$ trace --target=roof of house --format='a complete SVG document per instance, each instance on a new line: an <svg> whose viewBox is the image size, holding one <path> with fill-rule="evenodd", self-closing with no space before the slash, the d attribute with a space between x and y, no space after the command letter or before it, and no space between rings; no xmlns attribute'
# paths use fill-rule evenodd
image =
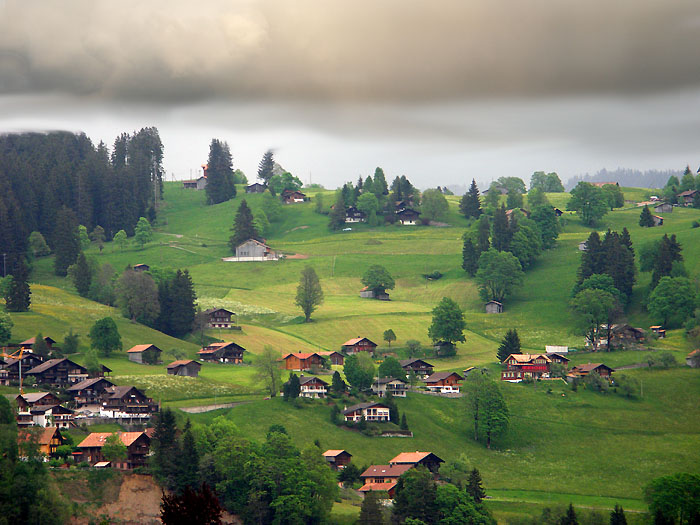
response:
<svg viewBox="0 0 700 525"><path fill-rule="evenodd" d="M194 364L200 367L201 367L201 364L193 360L177 360L167 365L167 369L172 369L177 368L181 366L186 366L193 363Z"/></svg>
<svg viewBox="0 0 700 525"><path fill-rule="evenodd" d="M362 403L346 408L348 409L343 410L343 414L345 415L356 411L365 409L377 406L384 408L389 408L385 404L377 402L368 402Z"/></svg>
<svg viewBox="0 0 700 525"><path fill-rule="evenodd" d="M321 379L317 377L311 376L300 376L299 379L300 385L303 385L312 382L319 382L328 387L328 383Z"/></svg>
<svg viewBox="0 0 700 525"><path fill-rule="evenodd" d="M25 373L30 374L42 373L48 370L61 363L66 361L70 363L76 367L81 369L86 370L85 368L65 358L58 359L52 359L41 364L33 368Z"/></svg>
<svg viewBox="0 0 700 525"><path fill-rule="evenodd" d="M336 351L320 351L315 353L319 354L317 355L324 356L330 356L336 354L342 356L342 355L340 352Z"/></svg>
<svg viewBox="0 0 700 525"><path fill-rule="evenodd" d="M114 385L110 381L102 377L96 378L90 378L75 384L68 388L67 391L78 391L83 389L88 388L101 381L105 381L109 385Z"/></svg>
<svg viewBox="0 0 700 525"><path fill-rule="evenodd" d="M358 337L349 340L342 344L341 346L351 346L355 345L364 340L365 340L375 346L377 346L376 344L367 338L358 336Z"/></svg>
<svg viewBox="0 0 700 525"><path fill-rule="evenodd" d="M107 439L113 433L107 432L90 433L82 442L77 445L80 448L102 447ZM140 436L146 434L142 431L137 432L118 432L117 434L124 445L128 447L136 441Z"/></svg>
<svg viewBox="0 0 700 525"><path fill-rule="evenodd" d="M206 310L202 313L206 314L210 314L215 312L222 311L235 315L235 313L226 309L222 308L211 308Z"/></svg>
<svg viewBox="0 0 700 525"><path fill-rule="evenodd" d="M382 491L389 491L393 489L398 483L394 481L395 482L375 483L368 483L363 485L362 487L358 489L359 492Z"/></svg>
<svg viewBox="0 0 700 525"><path fill-rule="evenodd" d="M551 356L557 356L557 357L566 361L570 361L570 359L563 355L559 353L553 352L548 352L546 355L547 357L551 359L550 355Z"/></svg>
<svg viewBox="0 0 700 525"><path fill-rule="evenodd" d="M139 344L141 345L136 345L131 348L132 349L127 350L127 353L141 353L151 348L155 348L156 350L161 351L159 348L152 344Z"/></svg>
<svg viewBox="0 0 700 525"><path fill-rule="evenodd" d="M396 213L397 216L408 215L412 215L419 216L420 214L419 212L410 208L406 208Z"/></svg>
<svg viewBox="0 0 700 525"><path fill-rule="evenodd" d="M252 238L249 239L241 243L237 246L237 248L247 243L252 242L261 246L265 248L269 249L269 246L265 244L265 243Z"/></svg>
<svg viewBox="0 0 700 525"><path fill-rule="evenodd" d="M678 196L692 196L700 190L688 190L678 194Z"/></svg>
<svg viewBox="0 0 700 525"><path fill-rule="evenodd" d="M395 477L397 478L414 466L410 464L402 464L400 465L372 465L365 470L360 476L361 478L368 477Z"/></svg>
<svg viewBox="0 0 700 525"><path fill-rule="evenodd" d="M417 358L411 358L413 359L400 360L399 362L401 366L405 368L406 367L411 365L415 363L422 363L426 366L431 367L433 367L433 365L421 359Z"/></svg>
<svg viewBox="0 0 700 525"><path fill-rule="evenodd" d="M198 354L205 354L214 353L222 349L230 346L245 351L245 349L239 345L234 342L215 342L217 343L212 343L198 351Z"/></svg>
<svg viewBox="0 0 700 525"><path fill-rule="evenodd" d="M431 452L426 452L417 451L413 452L403 452L397 455L397 456L390 460L390 464L416 464L430 456L434 456L438 461L442 462L443 460Z"/></svg>
<svg viewBox="0 0 700 525"><path fill-rule="evenodd" d="M305 360L310 358L315 355L318 356L318 354L316 353L288 353L283 356L280 360L284 360L289 358L290 357L295 357L301 360Z"/></svg>
<svg viewBox="0 0 700 525"><path fill-rule="evenodd" d="M40 400L46 396L49 395L53 395L49 392L36 392L34 393L27 393L21 394L21 397L28 403L34 403Z"/></svg>
<svg viewBox="0 0 700 525"><path fill-rule="evenodd" d="M605 367L612 371L613 369L601 363L588 363L574 366L573 369L578 371L589 372L593 371L600 367Z"/></svg>
<svg viewBox="0 0 700 525"><path fill-rule="evenodd" d="M108 387L107 391L111 394L110 398L115 399L119 399L123 397L127 394L133 389L145 396L142 392L132 385L122 385L116 386Z"/></svg>
<svg viewBox="0 0 700 525"><path fill-rule="evenodd" d="M375 384L385 384L397 381L403 383L405 383L405 381L397 378L391 377L382 377L384 378L379 378L374 381Z"/></svg>
<svg viewBox="0 0 700 525"><path fill-rule="evenodd" d="M38 414L50 411L54 413L72 414L74 411L57 404L55 405L37 405L31 408L31 414Z"/></svg>
<svg viewBox="0 0 700 525"><path fill-rule="evenodd" d="M535 359L539 358L543 358L548 361L552 361L546 354L510 354L503 362L507 361L512 358L516 360L519 363L524 363L522 364L528 363Z"/></svg>
<svg viewBox="0 0 700 525"><path fill-rule="evenodd" d="M330 449L323 453L324 458L325 457L336 457L341 454L344 453L350 456L352 456L352 454L351 454L345 450L339 449Z"/></svg>
<svg viewBox="0 0 700 525"><path fill-rule="evenodd" d="M456 372L436 372L431 375L425 379L425 383L432 383L440 381L445 379L452 375L455 375L461 380L465 379L458 373Z"/></svg>
<svg viewBox="0 0 700 525"><path fill-rule="evenodd" d="M18 344L22 345L32 345L34 344L36 339L35 337L32 337ZM50 337L47 336L43 338L46 342L50 342L52 344L56 342L55 340L54 340Z"/></svg>
<svg viewBox="0 0 700 525"><path fill-rule="evenodd" d="M495 304L501 306L502 306L502 303L499 302L494 300L491 300L484 304Z"/></svg>
<svg viewBox="0 0 700 525"><path fill-rule="evenodd" d="M686 358L693 358L697 356L699 356L700 358L700 349L697 349L687 354Z"/></svg>
<svg viewBox="0 0 700 525"><path fill-rule="evenodd" d="M28 441L35 436L39 445L49 445L54 436L58 431L58 427L54 426L43 427L45 428L37 427L42 429L40 430L18 430L18 441Z"/></svg>

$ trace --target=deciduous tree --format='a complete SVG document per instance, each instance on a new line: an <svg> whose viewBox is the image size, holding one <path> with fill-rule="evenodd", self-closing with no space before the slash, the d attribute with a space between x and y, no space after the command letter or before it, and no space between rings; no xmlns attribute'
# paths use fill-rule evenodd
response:
<svg viewBox="0 0 700 525"><path fill-rule="evenodd" d="M310 322L311 318L311 314L315 311L317 307L323 303L324 297L320 282L314 269L310 266L307 266L302 270L299 284L297 288L297 292L295 302L303 311L305 318L305 322Z"/></svg>
<svg viewBox="0 0 700 525"><path fill-rule="evenodd" d="M391 356L387 356L379 366L378 373L378 377L382 378L386 377L390 377L402 380L405 380L406 376L406 373L397 359Z"/></svg>
<svg viewBox="0 0 700 525"><path fill-rule="evenodd" d="M695 309L696 299L696 293L695 288L690 280L684 277L674 277L663 276L650 295L648 305L648 309L654 318L661 320L665 326L669 326L669 322L674 319L680 324L690 317Z"/></svg>
<svg viewBox="0 0 700 525"><path fill-rule="evenodd" d="M14 325L10 315L0 309L0 346L4 346L11 338L12 329Z"/></svg>
<svg viewBox="0 0 700 525"><path fill-rule="evenodd" d="M369 289L375 292L375 294L383 293L387 290L393 289L395 285L395 281L386 269L380 265L372 265L365 272L362 279L362 283Z"/></svg>
<svg viewBox="0 0 700 525"><path fill-rule="evenodd" d="M448 209L448 203L442 192L435 189L428 189L423 192L421 200L421 212L422 218L431 221L442 221L446 216Z"/></svg>
<svg viewBox="0 0 700 525"><path fill-rule="evenodd" d="M257 357L254 362L254 366L256 370L258 380L262 381L269 393L270 397L275 397L279 391L281 382L281 376L280 365L278 361L279 355L271 346L266 345L261 353Z"/></svg>
<svg viewBox="0 0 700 525"><path fill-rule="evenodd" d="M463 342L466 340L463 332L466 327L466 323L464 319L464 315L458 304L448 297L444 297L432 311L432 322L428 330L428 335L433 342L445 342L453 345L457 342Z"/></svg>
<svg viewBox="0 0 700 525"><path fill-rule="evenodd" d="M387 342L389 346L391 346L391 342L396 340L396 336L393 330L389 329L383 332L383 340Z"/></svg>
<svg viewBox="0 0 700 525"><path fill-rule="evenodd" d="M92 326L88 336L91 342L91 347L100 351L103 355L108 356L115 350L122 350L122 345L121 338L114 320L110 317L106 317L99 320Z"/></svg>
<svg viewBox="0 0 700 525"><path fill-rule="evenodd" d="M134 239L137 245L141 248L146 244L152 240L153 235L153 231L150 222L144 217L140 217L136 226L135 231Z"/></svg>
<svg viewBox="0 0 700 525"><path fill-rule="evenodd" d="M122 250L126 247L127 242L127 236L126 232L122 229L117 232L114 236L113 240L116 245Z"/></svg>
<svg viewBox="0 0 700 525"><path fill-rule="evenodd" d="M102 447L102 455L107 461L114 462L121 462L127 458L127 448L126 446L117 433L111 433L106 439Z"/></svg>
<svg viewBox="0 0 700 525"><path fill-rule="evenodd" d="M571 197L567 205L567 210L576 211L581 217L584 224L590 226L595 225L607 212L608 202L605 194L602 189L585 182L579 182L577 186L571 191Z"/></svg>
<svg viewBox="0 0 700 525"><path fill-rule="evenodd" d="M34 257L41 257L49 255L51 251L45 240L44 236L38 231L35 231L30 234L29 239L29 248L31 252Z"/></svg>
<svg viewBox="0 0 700 525"><path fill-rule="evenodd" d="M515 288L522 284L524 277L521 265L517 258L510 253L501 251L492 248L482 254L479 260L479 267L476 276L476 280L480 287L480 292L481 298L485 301L493 300L501 302L513 292Z"/></svg>
<svg viewBox="0 0 700 525"><path fill-rule="evenodd" d="M117 302L124 316L134 321L150 326L154 326L160 313L160 305L158 295L158 290L154 281L151 276L143 272L137 272L131 269L127 269L117 280Z"/></svg>

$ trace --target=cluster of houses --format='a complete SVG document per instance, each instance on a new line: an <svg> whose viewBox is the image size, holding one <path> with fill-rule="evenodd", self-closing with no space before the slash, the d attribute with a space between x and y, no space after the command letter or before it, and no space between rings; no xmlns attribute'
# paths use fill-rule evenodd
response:
<svg viewBox="0 0 700 525"><path fill-rule="evenodd" d="M558 352L547 352L539 354L511 354L502 361L503 368L501 372L501 380L515 383L527 380L541 380L552 379L552 365L556 363L562 366L566 372L566 380L570 382L583 378L593 372L606 379L611 379L614 369L600 363L592 363L577 365L569 369L569 359L564 354L568 351L563 347L558 347Z"/></svg>
<svg viewBox="0 0 700 525"><path fill-rule="evenodd" d="M420 213L417 211L409 207L411 203L403 200L395 202L396 210L395 216L396 214L397 223L403 225L416 225L419 223ZM367 215L362 211L353 206L346 207L345 222L350 224L355 223L364 223L367 219Z"/></svg>
<svg viewBox="0 0 700 525"><path fill-rule="evenodd" d="M363 495L371 491L387 493L389 498L393 498L396 485L401 475L413 468L424 467L437 476L440 466L445 461L433 453L417 451L415 452L403 452L394 457L385 465L370 465L360 476L363 484L359 491ZM323 456L331 468L335 470L343 470L351 461L353 455L344 450L331 450L324 451Z"/></svg>

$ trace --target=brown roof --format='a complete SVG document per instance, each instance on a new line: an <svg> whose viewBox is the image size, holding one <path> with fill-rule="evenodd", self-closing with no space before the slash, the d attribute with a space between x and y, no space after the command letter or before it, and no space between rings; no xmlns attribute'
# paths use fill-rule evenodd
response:
<svg viewBox="0 0 700 525"><path fill-rule="evenodd" d="M583 364L575 366L573 369L574 370L586 372L590 372L600 367L604 367L613 370L613 369L601 363L586 363L588 364Z"/></svg>
<svg viewBox="0 0 700 525"><path fill-rule="evenodd" d="M132 349L127 350L127 353L141 353L151 348L152 347L160 351L160 349L154 345L152 344L142 344L140 345L136 345L131 348Z"/></svg>
<svg viewBox="0 0 700 525"><path fill-rule="evenodd" d="M376 402L365 402L367 403L362 403L354 405L342 411L344 415L354 412L360 410L377 406L384 408L388 408L388 406L382 403Z"/></svg>
<svg viewBox="0 0 700 525"><path fill-rule="evenodd" d="M461 380L465 379L461 375L456 372L437 372L425 379L425 383L432 383L440 381L445 379L454 374Z"/></svg>
<svg viewBox="0 0 700 525"><path fill-rule="evenodd" d="M352 346L364 340L366 340L370 343L376 346L377 345L370 340L365 337L358 337L349 340L342 344L341 346Z"/></svg>
<svg viewBox="0 0 700 525"><path fill-rule="evenodd" d="M363 472L360 476L361 478L370 477L395 477L397 478L407 471L411 469L414 465L406 464L399 465L372 465Z"/></svg>
<svg viewBox="0 0 700 525"><path fill-rule="evenodd" d="M519 363L528 363L537 358L541 357L548 361L552 360L545 354L510 354L504 361L504 362L512 358L513 358Z"/></svg>
<svg viewBox="0 0 700 525"><path fill-rule="evenodd" d="M353 455L344 450L330 449L323 453L324 458L325 457L335 457L341 454L342 452L351 456Z"/></svg>
<svg viewBox="0 0 700 525"><path fill-rule="evenodd" d="M86 370L85 368L65 358L59 359L52 359L41 364L33 368L26 372L28 374L42 373L51 368L65 361L67 361L76 367L81 369Z"/></svg>
<svg viewBox="0 0 700 525"><path fill-rule="evenodd" d="M289 353L282 356L281 360L285 360L291 356L295 357L301 360L305 360L308 359L314 355L319 355L316 353Z"/></svg>
<svg viewBox="0 0 700 525"><path fill-rule="evenodd" d="M433 367L433 365L419 358L414 358L412 359L400 360L399 362L402 367L410 366L411 365L418 362L422 363L426 366L431 367Z"/></svg>
<svg viewBox="0 0 700 525"><path fill-rule="evenodd" d="M328 386L328 383L321 379L313 376L303 376L299 377L300 386L311 382L318 382L325 386Z"/></svg>
<svg viewBox="0 0 700 525"><path fill-rule="evenodd" d="M414 452L403 452L399 454L391 460L390 459L390 464L414 464L419 462L424 459L432 453L428 452L423 452L418 451Z"/></svg>
<svg viewBox="0 0 700 525"><path fill-rule="evenodd" d="M379 491L389 491L394 488L397 484L397 482L389 482L387 483L369 483L365 484L357 490L360 492Z"/></svg>
<svg viewBox="0 0 700 525"><path fill-rule="evenodd" d="M87 379L76 384L68 388L67 391L78 391L83 389L88 388L97 383L101 381L104 381L108 383L108 385L113 385L112 382L102 377Z"/></svg>
<svg viewBox="0 0 700 525"><path fill-rule="evenodd" d="M239 345L234 342L231 341L227 342L220 342L212 343L198 351L198 354L205 354L214 353L225 347L232 346L241 350L245 351L245 349Z"/></svg>
<svg viewBox="0 0 700 525"><path fill-rule="evenodd" d="M167 365L167 369L171 369L176 368L181 366L185 366L191 363L193 363L201 367L201 364L193 360L177 360Z"/></svg>
<svg viewBox="0 0 700 525"><path fill-rule="evenodd" d="M132 385L122 385L116 386L108 387L107 391L111 394L111 399L119 399L123 397L127 394L133 389L138 391L138 392L146 397L145 394Z"/></svg>
<svg viewBox="0 0 700 525"><path fill-rule="evenodd" d="M44 397L52 394L49 392L37 392L33 393L27 393L21 394L21 397L28 403L34 403L40 400Z"/></svg>
<svg viewBox="0 0 700 525"><path fill-rule="evenodd" d="M316 352L318 355L323 356L330 356L334 354L343 355L339 352L335 351L319 351L321 352Z"/></svg>
<svg viewBox="0 0 700 525"><path fill-rule="evenodd" d="M34 431L20 430L18 433L18 441L29 441L35 434L37 437L37 443L40 445L49 445L52 439L58 430L58 427L52 426L41 429L41 431Z"/></svg>
<svg viewBox="0 0 700 525"><path fill-rule="evenodd" d="M692 358L696 356L700 356L700 349L697 349L687 354L686 358Z"/></svg>
<svg viewBox="0 0 700 525"><path fill-rule="evenodd" d="M113 433L107 432L102 432L98 433L90 433L81 443L77 445L80 448L102 447L105 443L106 439ZM138 432L118 432L117 434L124 445L128 447L132 444L142 435L144 435L143 430Z"/></svg>
<svg viewBox="0 0 700 525"><path fill-rule="evenodd" d="M18 344L23 345L33 345L35 342L36 337L32 337L32 338L26 340ZM47 342L55 343L56 341L54 340L50 337L47 336L43 339Z"/></svg>

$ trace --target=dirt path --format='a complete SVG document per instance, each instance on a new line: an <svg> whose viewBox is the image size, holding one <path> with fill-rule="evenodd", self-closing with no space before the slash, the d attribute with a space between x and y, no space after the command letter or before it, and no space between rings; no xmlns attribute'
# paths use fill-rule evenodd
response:
<svg viewBox="0 0 700 525"><path fill-rule="evenodd" d="M184 412L196 414L197 413L202 413L209 412L215 410L235 407L235 406L247 403L247 401L241 401L237 402L225 403L189 407L179 408Z"/></svg>

